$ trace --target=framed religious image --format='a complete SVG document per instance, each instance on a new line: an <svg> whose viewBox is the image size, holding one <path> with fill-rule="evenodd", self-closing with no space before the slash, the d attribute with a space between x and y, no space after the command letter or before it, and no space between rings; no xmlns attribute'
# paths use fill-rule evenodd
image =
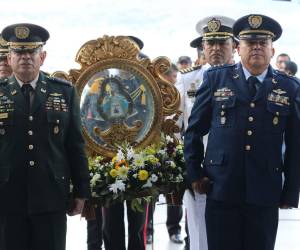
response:
<svg viewBox="0 0 300 250"><path fill-rule="evenodd" d="M84 135L89 151L99 155L112 157L120 146L125 143L129 144L135 148L143 148L157 140L159 140L161 131L165 126L165 117L176 113L180 99L179 94L174 85L164 80L163 74L171 64L166 58L160 57L151 62L149 58L139 58L139 49L135 42L124 36L113 37L105 36L96 40L92 40L84 44L77 53L76 60L82 65L80 70L71 69L67 78L73 82L77 88L80 99L80 113ZM171 126L169 122L167 126L170 130Z"/></svg>

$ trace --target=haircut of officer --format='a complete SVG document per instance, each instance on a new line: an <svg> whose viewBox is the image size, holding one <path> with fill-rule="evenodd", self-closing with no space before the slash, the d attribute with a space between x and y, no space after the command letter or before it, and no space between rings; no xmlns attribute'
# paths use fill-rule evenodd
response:
<svg viewBox="0 0 300 250"><path fill-rule="evenodd" d="M84 151L84 140L82 135L81 126L79 104L75 89L70 83L44 74L40 69L46 57L43 46L49 37L48 31L41 26L25 23L9 25L2 32L2 36L8 43L9 47L8 62L13 71L13 76L0 82L0 100L1 104L0 123L0 156L1 160L0 171L0 196L2 201L0 206L1 234L0 249L7 250L21 249L26 250L64 250L66 237L66 211L71 215L81 214L85 199L89 197L89 178L87 160ZM70 195L70 179L73 186L72 195Z"/></svg>
<svg viewBox="0 0 300 250"><path fill-rule="evenodd" d="M1 35L0 36L0 79L5 78L11 76L12 72L12 70L10 66L9 67L7 59L8 51L8 46L7 42L3 39Z"/></svg>
<svg viewBox="0 0 300 250"><path fill-rule="evenodd" d="M193 40L189 45L192 47L202 51L206 59L207 64L192 67L181 71L180 79L176 85L181 95L181 109L183 112L183 127L186 129L188 125L188 118L195 100L195 94L202 82L204 72L212 66L228 64L235 50L235 43L232 28L234 20L228 17L216 15L203 18L196 24L196 29L200 36ZM206 197L204 194L200 194L198 188L198 182L196 181L193 185L194 192L187 190L184 196L184 200L187 210L187 217L190 239L190 250L207 249L207 242L205 221L204 212L205 214ZM205 136L205 141L208 139Z"/></svg>
<svg viewBox="0 0 300 250"><path fill-rule="evenodd" d="M240 40L238 50L241 60L238 64L213 68L207 71L204 77L203 83L197 93L185 137L185 147L184 151L189 177L192 183L197 183L199 192L207 193L207 199L205 215L209 250L274 250L278 221L278 208L298 207L300 171L299 165L300 157L299 153L300 137L300 87L296 80L283 73L274 70L269 64L274 53L273 42L281 36L282 30L280 24L273 19L264 15L252 14L242 17L236 21L233 27L233 34ZM205 154L202 137L209 133L208 141ZM286 147L283 162L282 157L282 146L284 140ZM282 171L284 175L284 182L282 178Z"/></svg>

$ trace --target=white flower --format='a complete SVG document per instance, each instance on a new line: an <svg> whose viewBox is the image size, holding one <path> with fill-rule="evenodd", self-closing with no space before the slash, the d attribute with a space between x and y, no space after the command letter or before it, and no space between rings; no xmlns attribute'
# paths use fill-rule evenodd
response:
<svg viewBox="0 0 300 250"><path fill-rule="evenodd" d="M150 178L151 180L151 182L156 182L158 179L157 175L153 174L152 174Z"/></svg>
<svg viewBox="0 0 300 250"><path fill-rule="evenodd" d="M166 139L167 143L171 143L169 142L173 143L173 138L168 135L167 134Z"/></svg>
<svg viewBox="0 0 300 250"><path fill-rule="evenodd" d="M118 162L124 159L125 159L124 155L121 149L119 149L116 156L116 161Z"/></svg>
<svg viewBox="0 0 300 250"><path fill-rule="evenodd" d="M90 173L90 177L93 177L93 173Z"/></svg>
<svg viewBox="0 0 300 250"><path fill-rule="evenodd" d="M118 191L125 191L126 186L125 185L122 180L116 180L115 183L109 185L109 190L113 192L114 193L118 193Z"/></svg>
<svg viewBox="0 0 300 250"><path fill-rule="evenodd" d="M127 153L127 157L129 161L131 159L134 158L135 154L135 153L132 147L130 147Z"/></svg>
<svg viewBox="0 0 300 250"><path fill-rule="evenodd" d="M99 197L99 196L96 192L92 192L92 197Z"/></svg>
<svg viewBox="0 0 300 250"><path fill-rule="evenodd" d="M146 183L147 184L145 184L141 187L144 188L152 187L151 177L150 179L149 177Z"/></svg>
<svg viewBox="0 0 300 250"><path fill-rule="evenodd" d="M132 175L134 178L137 178L138 174L136 173Z"/></svg>
<svg viewBox="0 0 300 250"><path fill-rule="evenodd" d="M166 153L166 150L162 149L158 151L158 154L163 155L167 154Z"/></svg>
<svg viewBox="0 0 300 250"><path fill-rule="evenodd" d="M137 167L143 167L144 165L144 157L141 155L135 155L134 161L133 164Z"/></svg>
<svg viewBox="0 0 300 250"><path fill-rule="evenodd" d="M97 181L99 180L101 176L99 175L101 174L96 173L92 178L90 182L91 184L91 186L95 186Z"/></svg>

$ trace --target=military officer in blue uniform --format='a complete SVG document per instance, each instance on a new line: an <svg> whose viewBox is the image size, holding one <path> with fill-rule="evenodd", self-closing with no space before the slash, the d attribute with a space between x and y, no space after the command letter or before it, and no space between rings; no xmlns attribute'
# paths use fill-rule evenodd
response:
<svg viewBox="0 0 300 250"><path fill-rule="evenodd" d="M9 45L8 61L13 70L13 77L0 81L0 195L1 199L0 214L1 227L0 250L15 250L19 249L28 250L64 250L66 234L66 210L71 215L80 214L85 201L89 196L89 178L87 160L84 150L84 142L81 129L79 103L74 87L68 82L50 77L39 70L44 61L47 54L43 51L43 46L49 37L48 31L37 25L25 23L21 23L8 26L2 31L2 35ZM70 201L70 179L73 185L72 201Z"/></svg>
<svg viewBox="0 0 300 250"><path fill-rule="evenodd" d="M200 35L190 43L191 47L203 50L207 63L204 65L195 66L181 71L179 81L175 84L181 95L181 109L183 112L183 131L188 127L188 118L192 109L195 99L195 95L196 91L202 83L204 72L211 67L225 64L229 64L235 50L236 46L232 28L235 20L225 16L215 15L203 18L196 24L196 29ZM184 201L187 211L187 220L189 231L190 240L189 244L190 250L207 250L207 241L205 219L206 195L195 192L191 192L191 190L186 190L184 197ZM203 141L207 142L207 136L205 136Z"/></svg>
<svg viewBox="0 0 300 250"><path fill-rule="evenodd" d="M240 41L238 52L241 58L241 63L234 65L213 68L207 71L204 77L203 83L197 93L196 100L189 119L189 123L185 136L185 157L188 170L188 175L194 189L207 194L206 217L208 244L208 250L274 250L278 221L278 207L285 208L297 207L299 199L300 163L299 147L300 143L300 88L295 79L274 70L270 65L270 61L274 53L273 42L281 36L282 30L280 24L272 18L262 15L252 14L239 18L233 26L233 33ZM202 137L209 133L207 148L205 154ZM283 161L281 151L283 140L286 145L285 157ZM282 179L282 171L284 175L284 183Z"/></svg>

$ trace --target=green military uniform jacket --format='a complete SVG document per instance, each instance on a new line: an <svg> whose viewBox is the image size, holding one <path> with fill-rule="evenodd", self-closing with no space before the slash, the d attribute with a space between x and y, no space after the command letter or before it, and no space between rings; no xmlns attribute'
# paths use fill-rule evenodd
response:
<svg viewBox="0 0 300 250"><path fill-rule="evenodd" d="M73 193L75 198L89 198L89 180L87 160L84 150L84 140L82 135L79 104L75 89L70 83L44 74L40 72L38 81L34 92L34 96L31 106L30 114L26 113L26 103L20 87L15 77L0 81L0 195L1 199L0 214L19 213L31 214L67 210L70 186L70 179L73 185Z"/></svg>

